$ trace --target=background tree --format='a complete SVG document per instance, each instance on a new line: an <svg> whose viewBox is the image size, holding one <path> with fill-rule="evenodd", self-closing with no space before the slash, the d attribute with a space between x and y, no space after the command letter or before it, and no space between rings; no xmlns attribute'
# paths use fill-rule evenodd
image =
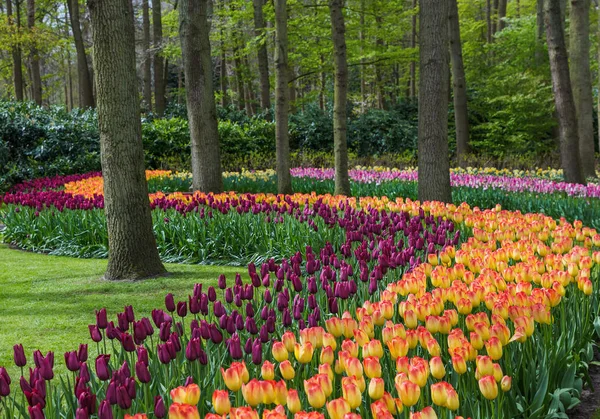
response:
<svg viewBox="0 0 600 419"><path fill-rule="evenodd" d="M334 50L334 66L335 70L334 85L334 115L333 119L334 133L335 175L335 195L351 195L350 185L348 171L347 132L347 112L348 68L345 35L345 26L343 12L343 0L329 0L329 4L332 34Z"/></svg>
<svg viewBox="0 0 600 419"><path fill-rule="evenodd" d="M12 46L11 50L13 70L14 91L16 100L21 101L24 99L23 88L22 56L21 49L18 43ZM13 16L12 0L7 0L6 3L7 22L11 31L11 32L20 33L20 13L19 0L16 0L16 17Z"/></svg>
<svg viewBox="0 0 600 419"><path fill-rule="evenodd" d="M435 0L421 0L419 21L420 45L419 115L418 150L418 196L420 201L432 201L451 202L451 197L448 150L448 84L449 71L447 47L448 43L448 2Z"/></svg>
<svg viewBox="0 0 600 419"><path fill-rule="evenodd" d="M288 68L287 4L287 0L275 0L276 49L275 54L276 80L276 101L275 110L276 132L277 186L278 193L283 194L292 194L292 188L290 170L289 131L288 125L289 105L289 90L288 83L290 78Z"/></svg>
<svg viewBox="0 0 600 419"><path fill-rule="evenodd" d="M466 165L465 157L469 150L469 127L466 82L463 60L458 9L457 0L449 0L449 18L448 22L451 64L452 70L452 80L454 104L454 110L456 134L456 153L458 164L461 168Z"/></svg>
<svg viewBox="0 0 600 419"><path fill-rule="evenodd" d="M80 6L78 0L67 0L67 3L70 19L77 59L78 84L79 98L79 106L82 108L87 108L94 107L93 84L91 75L89 70L87 57L86 53L80 25Z"/></svg>
<svg viewBox="0 0 600 419"><path fill-rule="evenodd" d="M567 52L565 42L560 0L546 0L545 7L545 24L553 88L560 135L560 148L561 162L564 173L565 181L573 183L585 183L580 161L578 126L576 111L571 84Z"/></svg>
<svg viewBox="0 0 600 419"><path fill-rule="evenodd" d="M162 116L166 108L166 97L164 60L162 54L163 31L162 30L162 7L161 0L152 0L153 28L153 67L155 112L157 115Z"/></svg>
<svg viewBox="0 0 600 419"><path fill-rule="evenodd" d="M211 0L180 0L180 33L184 68L188 117L191 137L193 188L204 192L222 192L223 188L217 120L213 83L213 78L209 32L208 4Z"/></svg>
<svg viewBox="0 0 600 419"><path fill-rule="evenodd" d="M145 172L141 133L140 110L136 72L133 10L130 0L87 0L91 15L94 46L93 53L97 91L97 108L101 147L101 155L104 183L104 198L109 247L108 267L104 277L110 280L141 279L165 274L165 270L159 258L153 231Z"/></svg>
<svg viewBox="0 0 600 419"><path fill-rule="evenodd" d="M261 102L261 108L264 110L269 110L271 106L270 95L269 70L269 66L266 41L265 26L263 11L264 0L253 0L254 16L254 21L255 35L257 39L257 58L260 83L260 90L261 94L260 98Z"/></svg>
<svg viewBox="0 0 600 419"><path fill-rule="evenodd" d="M592 80L590 64L590 14L591 0L571 0L570 25L570 74L578 124L579 148L582 169L584 177L590 177L595 176L594 141L595 137L593 123L593 103Z"/></svg>
<svg viewBox="0 0 600 419"><path fill-rule="evenodd" d="M142 41L143 79L143 93L144 103L147 110L152 111L152 62L150 52L150 27L149 4L149 0L142 0L142 28L143 34Z"/></svg>
<svg viewBox="0 0 600 419"><path fill-rule="evenodd" d="M35 36L32 37L29 55L29 63L31 83L32 93L32 98L38 105L42 105L42 85L40 64L40 60L36 43ZM27 26L31 34L34 33L35 29L36 15L35 0L27 0Z"/></svg>

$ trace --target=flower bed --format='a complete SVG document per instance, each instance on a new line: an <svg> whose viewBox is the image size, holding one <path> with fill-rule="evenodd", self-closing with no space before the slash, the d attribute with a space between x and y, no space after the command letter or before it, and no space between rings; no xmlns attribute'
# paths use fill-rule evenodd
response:
<svg viewBox="0 0 600 419"><path fill-rule="evenodd" d="M274 246L256 249L263 253L276 248L280 254L248 265L250 282L220 276L218 289L195 286L186 301L175 301L170 293L150 317L137 316L132 305L111 317L101 308L89 328L91 343L63 355L70 376L53 377L54 354L26 356L18 345L14 349L16 366L32 369L19 380L0 368L0 408L7 416L109 418L138 413L153 417L191 418L230 414L230 418L352 418L543 417L558 417L577 402L592 358L600 301L597 290L600 280L600 234L579 222L556 221L548 216L493 209L482 211L467 206L382 198L360 199L311 195L171 195L157 194L152 197L158 239L164 233L175 243L186 241L186 230L195 228L192 238L217 222L231 234L240 233L245 247L274 236ZM63 225L72 225L73 235L100 223L102 200L99 194L84 196L50 189L42 183L5 197L9 234L23 223L39 223L29 230L57 231L53 220L65 218ZM261 237L258 226L273 226ZM221 240L215 249L228 244Z"/></svg>

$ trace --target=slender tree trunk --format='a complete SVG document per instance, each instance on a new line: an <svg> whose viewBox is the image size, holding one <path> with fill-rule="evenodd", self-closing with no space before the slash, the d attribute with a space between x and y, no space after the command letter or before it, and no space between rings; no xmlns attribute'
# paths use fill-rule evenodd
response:
<svg viewBox="0 0 600 419"><path fill-rule="evenodd" d="M544 0L537 0L536 5L536 26L537 30L536 35L536 40L535 63L539 66L543 61L545 56L544 45L543 47L545 37L544 14Z"/></svg>
<svg viewBox="0 0 600 419"><path fill-rule="evenodd" d="M521 5L520 0L516 0L516 17L519 18L521 17Z"/></svg>
<svg viewBox="0 0 600 419"><path fill-rule="evenodd" d="M292 187L290 169L289 133L288 128L289 102L289 92L288 83L289 79L288 62L287 8L287 0L275 0L275 15L276 37L275 61L276 73L276 103L275 110L276 132L277 183L278 194L292 194Z"/></svg>
<svg viewBox="0 0 600 419"><path fill-rule="evenodd" d="M448 79L449 75L448 52L448 2L436 0L420 0L420 63L419 108L418 156L418 196L420 201L432 201L451 202L448 147Z"/></svg>
<svg viewBox="0 0 600 419"><path fill-rule="evenodd" d="M416 60L411 60L410 67L410 82L409 95L411 99L416 97ZM411 33L411 48L416 49L417 31L417 14L415 11L411 19L411 26L412 24ZM418 0L412 0L412 7L414 12L417 8L418 4Z"/></svg>
<svg viewBox="0 0 600 419"><path fill-rule="evenodd" d="M492 35L496 34L498 31L498 16L499 4L499 0L492 0L491 21L492 19ZM494 40L493 35L491 39L493 43Z"/></svg>
<svg viewBox="0 0 600 419"><path fill-rule="evenodd" d="M320 73L319 98L319 105L321 110L324 111L326 103L325 104L326 84L326 73L327 72L323 71ZM323 68L325 64L325 60L323 55L321 55L320 58L321 68Z"/></svg>
<svg viewBox="0 0 600 419"><path fill-rule="evenodd" d="M261 108L265 110L269 110L271 106L270 93L269 72L266 37L265 32L265 25L263 11L264 0L253 0L254 14L255 36L261 38L261 39L258 45L258 66L260 79L261 97Z"/></svg>
<svg viewBox="0 0 600 419"><path fill-rule="evenodd" d="M289 85L289 93L290 101L289 99L290 107L289 105L290 113L294 114L296 111L296 103L297 99L296 88L296 84L295 80L296 74L294 68L288 64L288 68L289 80L288 87Z"/></svg>
<svg viewBox="0 0 600 419"><path fill-rule="evenodd" d="M507 0L499 0L498 7L498 21L497 30L498 32L503 30L506 26L506 22L504 20L505 16L506 18L507 8Z"/></svg>
<svg viewBox="0 0 600 419"><path fill-rule="evenodd" d="M40 63L38 51L35 45L35 41L33 41L33 45L31 47L29 56L32 86L32 96L37 105L42 105L42 87ZM28 29L33 32L35 27L35 0L27 0L27 19Z"/></svg>
<svg viewBox="0 0 600 419"><path fill-rule="evenodd" d="M73 109L73 91L72 68L70 49L66 45L66 55L67 69L65 89L65 101L67 105L69 112ZM68 5L65 9L64 15L65 21L65 37L68 39L70 36L69 26Z"/></svg>
<svg viewBox="0 0 600 419"><path fill-rule="evenodd" d="M573 93L577 114L579 141L579 148L582 170L585 177L591 177L595 175L594 140L592 79L590 65L590 15L591 0L571 0L570 25L570 70Z"/></svg>
<svg viewBox="0 0 600 419"><path fill-rule="evenodd" d="M491 43L492 41L493 30L492 17L493 14L492 9L492 5L491 0L486 0L486 12L487 34L487 43ZM539 0L542 1L544 0Z"/></svg>
<svg viewBox="0 0 600 419"><path fill-rule="evenodd" d="M565 181L572 183L586 183L581 168L579 146L578 125L569 69L567 52L565 42L563 24L560 7L560 0L546 0L545 22L553 89L560 134L560 152Z"/></svg>
<svg viewBox="0 0 600 419"><path fill-rule="evenodd" d="M334 65L335 69L334 90L334 144L335 166L335 194L350 196L351 194L348 170L347 133L347 108L348 74L347 56L345 34L345 25L343 11L344 0L329 0L329 4L334 52Z"/></svg>
<svg viewBox="0 0 600 419"><path fill-rule="evenodd" d="M80 19L79 0L67 0L67 3L76 51L77 61L78 82L79 100L79 106L82 108L94 108L93 84L88 65L80 24Z"/></svg>
<svg viewBox="0 0 600 419"><path fill-rule="evenodd" d="M104 181L104 202L108 234L109 256L105 278L111 280L133 280L162 275L166 272L160 260L153 232L147 185L144 169L144 158L141 134L140 107L136 72L133 10L131 2L120 0L87 0L92 22L93 50L97 91L97 107L101 149L101 157Z"/></svg>
<svg viewBox="0 0 600 419"><path fill-rule="evenodd" d="M15 97L17 101L23 101L24 97L23 88L23 80L21 50L18 45L13 47L11 52L13 61L13 78ZM12 18L12 0L7 0L7 4L6 11L9 25L14 25L15 22ZM17 31L20 32L20 21L18 0L17 1L16 9L17 13L16 21L17 23Z"/></svg>
<svg viewBox="0 0 600 419"><path fill-rule="evenodd" d="M375 68L377 100L377 107L382 110L386 108L385 103L383 88L383 77L381 69L379 65L375 63ZM384 50L384 42L378 35L375 41L376 46L376 50L379 54ZM380 31L381 29L382 20L381 16L376 16L375 18L377 30Z"/></svg>
<svg viewBox="0 0 600 419"><path fill-rule="evenodd" d="M221 50L220 83L220 89L222 94L221 99L221 107L226 108L229 104L228 90L227 69L227 61L225 47L224 45L221 45Z"/></svg>
<svg viewBox="0 0 600 419"><path fill-rule="evenodd" d="M366 70L365 65L366 60L363 58L361 58L360 75L360 82L361 104L361 111L363 114L366 110L367 103L366 92L366 79L365 74ZM365 44L365 0L360 0L360 30L359 34L360 50L361 56L364 56Z"/></svg>
<svg viewBox="0 0 600 419"><path fill-rule="evenodd" d="M239 110L244 110L246 105L245 104L244 96L245 96L243 79L242 76L242 69L241 60L239 56L239 51L237 47L234 47L233 51L235 68L234 71L236 83L237 103Z"/></svg>
<svg viewBox="0 0 600 419"><path fill-rule="evenodd" d="M466 81L463 61L459 19L457 0L449 0L449 35L451 58L455 121L456 129L456 153L459 167L464 167L466 164L465 158L469 151L469 128L466 87Z"/></svg>
<svg viewBox="0 0 600 419"><path fill-rule="evenodd" d="M192 156L193 189L205 192L223 192L223 187L216 108L214 97L211 51L209 38L210 26L207 13L209 0L180 0L180 34L185 76L188 117L190 128Z"/></svg>
<svg viewBox="0 0 600 419"><path fill-rule="evenodd" d="M598 8L597 6L598 18L598 31L597 35L600 39L600 5ZM597 115L598 121L600 121L600 94L598 96L597 111ZM598 138L598 147L600 151L600 124L599 122ZM600 72L598 72L598 91L600 92ZM600 41L598 44L598 60L600 63Z"/></svg>
<svg viewBox="0 0 600 419"><path fill-rule="evenodd" d="M254 93L253 82L252 84L253 78L251 72L251 68L248 59L247 55L242 56L243 70L243 77L245 93L246 101L246 109L250 117L256 114L256 99Z"/></svg>
<svg viewBox="0 0 600 419"><path fill-rule="evenodd" d="M162 56L162 9L161 0L152 0L153 28L153 66L154 74L155 112L157 115L162 117L166 108L164 64L164 60Z"/></svg>
<svg viewBox="0 0 600 419"><path fill-rule="evenodd" d="M145 104L145 108L149 111L152 111L152 60L150 52L150 25L149 4L149 0L142 0L142 18L143 36L142 40L143 60L143 96Z"/></svg>

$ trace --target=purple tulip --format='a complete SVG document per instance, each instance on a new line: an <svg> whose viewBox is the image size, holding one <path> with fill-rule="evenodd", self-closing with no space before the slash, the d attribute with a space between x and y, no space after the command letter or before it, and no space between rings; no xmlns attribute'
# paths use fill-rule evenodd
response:
<svg viewBox="0 0 600 419"><path fill-rule="evenodd" d="M125 314L129 323L132 323L135 319L133 308L131 305L127 305L129 306L125 306L124 311Z"/></svg>
<svg viewBox="0 0 600 419"><path fill-rule="evenodd" d="M154 403L154 414L156 418L161 419L165 417L166 413L164 402L161 396L155 396Z"/></svg>
<svg viewBox="0 0 600 419"><path fill-rule="evenodd" d="M199 338L191 338L186 347L185 355L188 360L190 361L194 361L198 359L201 348L201 342Z"/></svg>
<svg viewBox="0 0 600 419"><path fill-rule="evenodd" d="M165 300L165 305L167 310L172 313L176 310L173 294L170 293L166 295Z"/></svg>
<svg viewBox="0 0 600 419"><path fill-rule="evenodd" d="M123 349L128 352L132 352L135 351L136 347L132 336L128 333L123 333L122 332L120 341L121 341Z"/></svg>
<svg viewBox="0 0 600 419"><path fill-rule="evenodd" d="M10 393L10 388L11 380L9 375L4 367L0 367L0 395L1 397L5 397L9 395Z"/></svg>
<svg viewBox="0 0 600 419"><path fill-rule="evenodd" d="M88 326L89 330L91 339L95 342L100 342L102 339L102 335L100 334L100 330L97 325L90 325Z"/></svg>
<svg viewBox="0 0 600 419"><path fill-rule="evenodd" d="M114 327L114 323L112 322L113 321L109 322L107 326L106 333L107 338L111 340L120 338L120 333L121 333L118 329Z"/></svg>
<svg viewBox="0 0 600 419"><path fill-rule="evenodd" d="M77 408L76 412L75 419L89 419L89 415L86 409L81 408Z"/></svg>
<svg viewBox="0 0 600 419"><path fill-rule="evenodd" d="M171 333L171 322L167 322L165 321L160 325L159 336L160 340L164 342L168 340Z"/></svg>
<svg viewBox="0 0 600 419"><path fill-rule="evenodd" d="M111 406L109 400L105 400L100 403L98 410L98 419L114 419Z"/></svg>
<svg viewBox="0 0 600 419"><path fill-rule="evenodd" d="M127 317L127 314L123 312L124 313L117 313L118 324L118 328L121 332L125 332L129 330L129 321Z"/></svg>
<svg viewBox="0 0 600 419"><path fill-rule="evenodd" d="M200 303L199 299L196 297L188 296L189 307L190 313L194 314L198 314L201 310Z"/></svg>
<svg viewBox="0 0 600 419"><path fill-rule="evenodd" d="M30 406L39 406L40 410L44 408L46 404L45 399L36 389L34 389L30 392L26 392L24 393L26 397L27 401Z"/></svg>
<svg viewBox="0 0 600 419"><path fill-rule="evenodd" d="M150 382L151 378L150 373L148 369L148 366L143 362L138 361L135 366L136 374L136 375L138 379L141 383L146 383Z"/></svg>
<svg viewBox="0 0 600 419"><path fill-rule="evenodd" d="M227 288L225 291L225 299L227 303L231 304L233 301L234 297L232 288Z"/></svg>
<svg viewBox="0 0 600 419"><path fill-rule="evenodd" d="M110 354L101 354L96 357L95 364L96 374L100 380L104 381L110 378L109 366Z"/></svg>
<svg viewBox="0 0 600 419"><path fill-rule="evenodd" d="M208 293L207 293L209 301L211 302L215 302L217 298L215 287L211 286L208 289Z"/></svg>
<svg viewBox="0 0 600 419"><path fill-rule="evenodd" d="M24 351L22 344L17 344L19 345L14 345L13 350L13 356L16 366L20 367L24 367L27 363L26 357Z"/></svg>
<svg viewBox="0 0 600 419"><path fill-rule="evenodd" d="M122 409L126 410L130 408L131 406L132 401L130 395L129 395L126 387L122 385L121 385L119 386L118 386L116 391L117 405Z"/></svg>
<svg viewBox="0 0 600 419"><path fill-rule="evenodd" d="M156 327L159 328L162 323L163 323L165 319L165 315L164 311L156 309L153 309L151 315L151 316Z"/></svg>
<svg viewBox="0 0 600 419"><path fill-rule="evenodd" d="M243 356L240 339L237 333L234 333L232 337L228 340L228 348L230 356L234 359L241 359Z"/></svg>
<svg viewBox="0 0 600 419"><path fill-rule="evenodd" d="M36 404L33 406L28 406L29 416L30 414L30 419L45 419L45 417L43 411L43 406L40 404Z"/></svg>
<svg viewBox="0 0 600 419"><path fill-rule="evenodd" d="M79 371L80 367L80 363L77 359L77 355L75 351L71 351L73 352L65 352L64 355L65 363L68 370L73 372L78 371Z"/></svg>
<svg viewBox="0 0 600 419"><path fill-rule="evenodd" d="M222 290L223 290L227 287L226 283L226 279L225 275L221 274L218 279L218 287Z"/></svg>
<svg viewBox="0 0 600 419"><path fill-rule="evenodd" d="M166 344L158 344L157 349L158 356L161 363L166 364L170 363L171 359L168 349Z"/></svg>
<svg viewBox="0 0 600 419"><path fill-rule="evenodd" d="M83 382L88 383L90 380L91 379L88 367L86 363L81 363L80 365L79 372L79 376Z"/></svg>
<svg viewBox="0 0 600 419"><path fill-rule="evenodd" d="M185 381L184 384L185 387L190 386L188 385L194 384L194 380L193 377L189 376L188 376Z"/></svg>
<svg viewBox="0 0 600 419"><path fill-rule="evenodd" d="M252 361L255 365L259 365L262 364L262 346L259 341L258 344L254 344L252 347Z"/></svg>
<svg viewBox="0 0 600 419"><path fill-rule="evenodd" d="M96 406L97 404L96 395L89 391L80 394L78 398L79 407L85 410L89 415L96 414Z"/></svg>
<svg viewBox="0 0 600 419"><path fill-rule="evenodd" d="M185 317L187 314L187 302L183 301L181 301L177 303L177 313L179 317Z"/></svg>

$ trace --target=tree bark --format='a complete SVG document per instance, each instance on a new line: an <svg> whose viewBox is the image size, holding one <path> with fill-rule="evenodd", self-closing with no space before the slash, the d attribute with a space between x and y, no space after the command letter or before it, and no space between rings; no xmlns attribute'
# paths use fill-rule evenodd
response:
<svg viewBox="0 0 600 419"><path fill-rule="evenodd" d="M366 90L366 82L365 71L366 73L365 62L366 62L365 58L361 58L360 75L360 83L361 105L361 111L363 114L366 110L367 105ZM365 0L360 0L360 9L359 24L360 29L359 33L360 51L361 56L364 56L365 46ZM320 102L321 109L323 109L321 102L321 97Z"/></svg>
<svg viewBox="0 0 600 419"><path fill-rule="evenodd" d="M288 121L289 111L289 90L288 83L289 79L288 62L287 8L287 0L275 0L275 15L276 37L275 63L276 71L276 101L275 110L276 132L277 187L279 194L292 194L292 187L290 169L290 155Z"/></svg>
<svg viewBox="0 0 600 419"><path fill-rule="evenodd" d="M111 280L134 280L162 275L166 273L159 257L153 232L147 185L144 168L144 158L141 134L140 107L136 72L133 10L131 2L124 0L87 0L92 22L93 51L95 83L97 87L97 107L101 149L101 158L104 181L104 202L108 234L109 250L108 264L105 278Z"/></svg>
<svg viewBox="0 0 600 419"><path fill-rule="evenodd" d="M67 5L69 12L70 19L76 51L77 63L78 84L79 98L79 106L82 108L90 108L94 107L93 84L88 65L80 24L80 19L79 0L67 0Z"/></svg>
<svg viewBox="0 0 600 419"><path fill-rule="evenodd" d="M466 163L465 158L469 151L469 128L466 87L466 80L463 61L459 19L457 0L449 0L449 37L451 57L452 79L456 133L456 153L459 167L465 167Z"/></svg>
<svg viewBox="0 0 600 419"><path fill-rule="evenodd" d="M487 34L487 43L491 43L492 41L493 30L492 19L492 5L491 0L486 0L486 12ZM542 1L544 0L539 0Z"/></svg>
<svg viewBox="0 0 600 419"><path fill-rule="evenodd" d="M142 0L142 16L143 36L142 40L143 60L143 96L146 109L151 112L152 110L152 60L150 54L150 27L149 4L149 0Z"/></svg>
<svg viewBox="0 0 600 419"><path fill-rule="evenodd" d="M451 202L448 148L448 80L449 74L448 55L448 2L436 0L421 0L420 7L420 73L419 96L418 157L418 196L421 201L432 201Z"/></svg>
<svg viewBox="0 0 600 419"><path fill-rule="evenodd" d="M38 51L35 45L35 39L31 45L29 57L32 86L32 97L36 104L42 106L42 87L40 63ZM27 0L27 21L28 29L33 33L35 26L35 0Z"/></svg>
<svg viewBox="0 0 600 419"><path fill-rule="evenodd" d="M598 16L598 31L597 36L600 37L600 5L598 8L597 6ZM598 95L597 112L597 117L600 122L600 95ZM598 134L598 147L600 151L600 129L599 127ZM598 60L600 63L600 41L598 44ZM600 93L600 73L599 71L598 78L598 90Z"/></svg>
<svg viewBox="0 0 600 419"><path fill-rule="evenodd" d="M499 0L492 0L491 21L492 19L492 35L496 34L498 30L498 16L499 4ZM493 43L494 39L493 36L492 36L491 40Z"/></svg>
<svg viewBox="0 0 600 419"><path fill-rule="evenodd" d="M411 21L411 48L414 49L416 48L417 34L417 15L416 11L418 4L418 0L412 0L413 15ZM410 67L410 80L409 95L411 99L416 97L416 60L411 60Z"/></svg>
<svg viewBox="0 0 600 419"><path fill-rule="evenodd" d="M227 61L225 47L222 43L221 47L220 78L220 87L222 95L221 98L221 107L226 108L229 104L228 90L227 69Z"/></svg>
<svg viewBox="0 0 600 419"><path fill-rule="evenodd" d="M24 98L23 87L22 56L20 47L18 46L13 47L11 51L13 62L13 78L15 97L17 101L23 101ZM7 4L6 11L8 20L8 24L12 26L16 23L12 18L12 0L7 0ZM20 26L19 5L17 0L16 9L17 14L16 19L17 32L20 32Z"/></svg>
<svg viewBox="0 0 600 419"><path fill-rule="evenodd" d="M579 150L582 170L585 177L591 177L595 175L594 138L593 117L593 103L592 80L590 65L590 34L589 29L591 0L571 0L570 25L570 66L571 80L578 124L579 144Z"/></svg>
<svg viewBox="0 0 600 419"><path fill-rule="evenodd" d="M343 13L343 0L329 0L329 4L334 52L334 66L335 70L334 87L334 146L335 168L335 194L350 196L351 194L348 170L347 133L347 102L348 80L348 70L346 44L345 37L345 25Z"/></svg>
<svg viewBox="0 0 600 419"><path fill-rule="evenodd" d="M65 47L66 55L67 69L65 89L65 103L66 101L68 111L71 112L73 108L73 93L72 70L71 55L68 47ZM64 13L65 23L64 30L65 28L65 37L68 39L70 36L69 26L68 3Z"/></svg>
<svg viewBox="0 0 600 419"><path fill-rule="evenodd" d="M259 74L260 78L261 98L261 108L268 111L271 107L270 92L269 71L267 49L265 30L265 25L263 11L264 0L253 0L254 12L254 16L255 36L260 39L257 53Z"/></svg>
<svg viewBox="0 0 600 419"><path fill-rule="evenodd" d="M161 0L152 0L153 28L153 47L154 53L153 58L155 105L155 112L157 115L162 117L166 108L165 85L164 60L162 56L162 9Z"/></svg>
<svg viewBox="0 0 600 419"><path fill-rule="evenodd" d="M239 110L244 110L246 106L244 96L245 96L243 79L242 68L241 60L239 54L239 50L236 46L233 50L234 62L234 68L235 82L237 97L237 105Z"/></svg>
<svg viewBox="0 0 600 419"><path fill-rule="evenodd" d="M540 65L544 59L545 53L543 44L545 37L544 14L544 0L537 0L536 5L536 26L537 30L536 35L536 42L535 61L536 65Z"/></svg>
<svg viewBox="0 0 600 419"><path fill-rule="evenodd" d="M217 118L213 84L213 76L209 36L210 28L208 17L208 0L180 0L180 35L185 76L188 117L191 138L193 189L205 192L222 192L223 188Z"/></svg>
<svg viewBox="0 0 600 419"><path fill-rule="evenodd" d="M505 16L506 18L507 8L507 0L499 0L498 7L498 18L497 31L499 32L503 30L506 26L506 22L504 20Z"/></svg>
<svg viewBox="0 0 600 419"><path fill-rule="evenodd" d="M559 128L561 162L566 182L584 184L585 180L581 167L579 148L578 124L570 77L568 59L564 36L563 21L561 15L560 0L546 0L545 17L545 22L553 89Z"/></svg>

